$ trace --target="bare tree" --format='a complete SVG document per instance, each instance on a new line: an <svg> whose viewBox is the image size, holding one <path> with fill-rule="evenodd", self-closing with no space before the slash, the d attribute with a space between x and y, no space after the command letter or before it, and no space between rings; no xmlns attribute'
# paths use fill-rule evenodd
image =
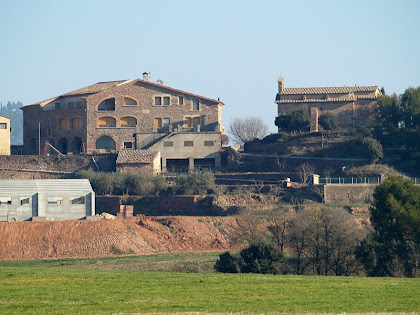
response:
<svg viewBox="0 0 420 315"><path fill-rule="evenodd" d="M312 272L319 275L348 275L357 273L359 266L354 254L357 245L362 237L363 232L358 227L354 219L349 213L342 209L332 208L315 209L304 210L297 213L290 223L289 236L289 243L296 255L296 273L302 274L307 266L312 266Z"/></svg>
<svg viewBox="0 0 420 315"><path fill-rule="evenodd" d="M253 244L257 244L265 241L267 237L266 229L264 227L263 220L255 216L252 211L249 205L244 211L242 215L237 219L237 226L234 233L236 238L243 241L247 242L249 245Z"/></svg>
<svg viewBox="0 0 420 315"><path fill-rule="evenodd" d="M307 162L304 163L302 163L299 167L298 165L297 171L300 179L302 183L306 183L310 176L310 175L314 173L315 169L315 167Z"/></svg>
<svg viewBox="0 0 420 315"><path fill-rule="evenodd" d="M280 170L284 170L286 165L287 160L285 159L287 158L282 158L282 161L278 156L275 161L276 165L278 166Z"/></svg>
<svg viewBox="0 0 420 315"><path fill-rule="evenodd" d="M268 133L268 126L263 121L260 117L249 117L241 118L235 117L230 123L228 132L231 139L236 143L240 145L244 144L245 142L250 141L256 138L261 138L265 137Z"/></svg>

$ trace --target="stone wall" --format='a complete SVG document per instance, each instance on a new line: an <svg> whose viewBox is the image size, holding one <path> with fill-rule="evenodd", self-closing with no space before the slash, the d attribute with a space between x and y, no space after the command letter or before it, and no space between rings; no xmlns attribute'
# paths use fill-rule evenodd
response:
<svg viewBox="0 0 420 315"><path fill-rule="evenodd" d="M377 185L369 184L329 184L323 186L324 192L324 202L327 204L341 204L345 205L360 204L370 204L373 200L373 192Z"/></svg>
<svg viewBox="0 0 420 315"><path fill-rule="evenodd" d="M110 155L96 156L94 157L96 164L93 162L92 157L74 156L30 156L26 155L20 156L0 156L0 179L33 179L74 178L75 173L81 170L88 169L90 168L96 170L96 166L97 164L101 171L109 172L110 171L115 171L115 166L116 154L108 154Z"/></svg>

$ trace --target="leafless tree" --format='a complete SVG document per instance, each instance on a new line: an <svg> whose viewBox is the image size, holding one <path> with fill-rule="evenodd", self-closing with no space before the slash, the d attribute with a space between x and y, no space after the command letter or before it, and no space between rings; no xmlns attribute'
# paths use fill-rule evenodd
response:
<svg viewBox="0 0 420 315"><path fill-rule="evenodd" d="M297 171L300 179L302 183L306 183L308 180L311 174L313 174L315 170L315 167L307 162L304 163L302 163L299 167L298 165Z"/></svg>
<svg viewBox="0 0 420 315"><path fill-rule="evenodd" d="M286 162L287 162L286 158L279 159L281 158L277 157L275 161L276 165L278 166L280 170L284 170L285 166L286 166Z"/></svg>
<svg viewBox="0 0 420 315"><path fill-rule="evenodd" d="M254 179L252 179L252 180L254 184L254 186L258 192L258 194L261 194L261 192L264 187L265 186L264 181L258 180L260 181L258 181Z"/></svg>
<svg viewBox="0 0 420 315"><path fill-rule="evenodd" d="M332 208L319 208L317 209L303 210L297 213L290 223L289 236L289 242L297 257L296 265L296 273L302 274L307 266L312 266L312 272L319 275L348 275L356 273L360 266L355 258L354 253L356 247L363 235L363 231L359 229L354 219L349 213L342 209Z"/></svg>
<svg viewBox="0 0 420 315"><path fill-rule="evenodd" d="M237 220L237 226L234 234L237 239L244 241L249 244L255 244L260 243L266 240L267 236L266 230L263 225L263 220L255 216L249 206L248 206Z"/></svg>
<svg viewBox="0 0 420 315"><path fill-rule="evenodd" d="M283 254L284 247L286 244L286 231L288 224L288 219L289 213L288 209L284 207L280 207L278 211L273 216L270 221L270 226L269 224L268 229L272 235L274 244L281 252Z"/></svg>
<svg viewBox="0 0 420 315"><path fill-rule="evenodd" d="M235 117L230 123L228 132L231 140L237 144L241 145L248 141L252 140L256 138L261 138L265 137L268 133L268 126L263 121L260 117L249 117L241 118Z"/></svg>

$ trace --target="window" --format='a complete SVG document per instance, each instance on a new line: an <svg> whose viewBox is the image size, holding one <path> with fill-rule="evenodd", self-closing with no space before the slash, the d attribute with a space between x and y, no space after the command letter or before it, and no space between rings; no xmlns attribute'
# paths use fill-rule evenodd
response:
<svg viewBox="0 0 420 315"><path fill-rule="evenodd" d="M214 146L214 141L204 141L204 146Z"/></svg>
<svg viewBox="0 0 420 315"><path fill-rule="evenodd" d="M61 105L60 107L60 103L55 103L55 109L60 109Z"/></svg>
<svg viewBox="0 0 420 315"><path fill-rule="evenodd" d="M7 129L7 123L0 123L0 129Z"/></svg>
<svg viewBox="0 0 420 315"><path fill-rule="evenodd" d="M62 118L59 120L59 124L58 129L61 130L66 130L70 129L70 121L66 118Z"/></svg>
<svg viewBox="0 0 420 315"><path fill-rule="evenodd" d="M198 125L200 125L200 117L185 117L185 122L184 124L185 128L197 128Z"/></svg>
<svg viewBox="0 0 420 315"><path fill-rule="evenodd" d="M83 101L77 101L76 105L77 103L77 108L82 108L83 106Z"/></svg>
<svg viewBox="0 0 420 315"><path fill-rule="evenodd" d="M166 96L164 97L163 98L163 105L170 105L170 97Z"/></svg>
<svg viewBox="0 0 420 315"><path fill-rule="evenodd" d="M22 206L28 205L30 204L30 200L29 197L20 197L20 202Z"/></svg>
<svg viewBox="0 0 420 315"><path fill-rule="evenodd" d="M193 141L184 141L184 146L187 146L185 147L189 146L193 146Z"/></svg>
<svg viewBox="0 0 420 315"><path fill-rule="evenodd" d="M137 121L135 117L125 116L127 117L123 117L120 119L120 123L121 127L135 127L137 125Z"/></svg>
<svg viewBox="0 0 420 315"><path fill-rule="evenodd" d="M173 141L164 141L163 146L166 147L173 147Z"/></svg>
<svg viewBox="0 0 420 315"><path fill-rule="evenodd" d="M137 106L137 101L133 99L128 97L124 97L124 105L129 106Z"/></svg>
<svg viewBox="0 0 420 315"><path fill-rule="evenodd" d="M155 104L153 105L162 105L162 98L160 97L155 97Z"/></svg>
<svg viewBox="0 0 420 315"><path fill-rule="evenodd" d="M77 117L76 117L71 120L71 129L81 129L82 127L82 122L81 118Z"/></svg>
<svg viewBox="0 0 420 315"><path fill-rule="evenodd" d="M200 110L200 106L199 99L194 99L192 100L193 102L193 106L192 110L194 111L198 111Z"/></svg>
<svg viewBox="0 0 420 315"><path fill-rule="evenodd" d="M155 98L154 105L159 105L157 106L162 105L169 106L170 104L170 97L168 96L156 96Z"/></svg>
<svg viewBox="0 0 420 315"><path fill-rule="evenodd" d="M12 200L11 197L0 197L0 205L10 205L12 204Z"/></svg>
<svg viewBox="0 0 420 315"><path fill-rule="evenodd" d="M155 118L154 123L155 121L155 127L157 128L161 128L162 126L162 119L160 118Z"/></svg>
<svg viewBox="0 0 420 315"><path fill-rule="evenodd" d="M70 197L69 199L69 203L70 205L81 204L85 204L85 197L83 196L79 197Z"/></svg>
<svg viewBox="0 0 420 315"><path fill-rule="evenodd" d="M48 205L61 205L63 201L63 198L61 197L47 197L47 201Z"/></svg>
<svg viewBox="0 0 420 315"><path fill-rule="evenodd" d="M98 120L98 126L101 127L116 127L116 119L112 117L106 116L104 117L100 117Z"/></svg>
<svg viewBox="0 0 420 315"><path fill-rule="evenodd" d="M156 128L169 127L170 123L170 119L168 118L155 118L155 126Z"/></svg>
<svg viewBox="0 0 420 315"><path fill-rule="evenodd" d="M69 102L68 104L68 108L74 108L75 103L73 102Z"/></svg>
<svg viewBox="0 0 420 315"><path fill-rule="evenodd" d="M115 98L110 98L101 102L98 107L98 111L115 111Z"/></svg>
<svg viewBox="0 0 420 315"><path fill-rule="evenodd" d="M133 143L131 142L124 142L124 149L132 149L133 147Z"/></svg>
<svg viewBox="0 0 420 315"><path fill-rule="evenodd" d="M180 96L179 95L178 101L178 105L182 106L183 104L184 106L184 97Z"/></svg>

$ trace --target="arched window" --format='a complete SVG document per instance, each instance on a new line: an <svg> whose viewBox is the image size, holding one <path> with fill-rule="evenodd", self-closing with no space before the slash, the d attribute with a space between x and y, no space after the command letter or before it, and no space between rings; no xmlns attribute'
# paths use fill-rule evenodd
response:
<svg viewBox="0 0 420 315"><path fill-rule="evenodd" d="M61 118L59 121L58 129L61 130L68 130L70 127L70 121L66 118Z"/></svg>
<svg viewBox="0 0 420 315"><path fill-rule="evenodd" d="M110 98L105 100L104 100L100 103L98 107L98 111L115 111L115 98Z"/></svg>
<svg viewBox="0 0 420 315"><path fill-rule="evenodd" d="M137 125L137 121L135 117L125 116L127 117L123 117L120 119L120 123L121 127L135 127Z"/></svg>
<svg viewBox="0 0 420 315"><path fill-rule="evenodd" d="M76 117L71 120L71 129L81 129L82 127L82 122L81 118L77 117Z"/></svg>
<svg viewBox="0 0 420 315"><path fill-rule="evenodd" d="M98 120L98 127L116 127L116 119L113 117L107 116L103 116L105 117L100 117Z"/></svg>
<svg viewBox="0 0 420 315"><path fill-rule="evenodd" d="M96 149L99 150L104 150L108 151L115 150L115 143L113 139L111 137L107 136L102 136L96 140Z"/></svg>
<svg viewBox="0 0 420 315"><path fill-rule="evenodd" d="M124 97L124 105L129 106L137 106L137 101L133 99L128 97Z"/></svg>

